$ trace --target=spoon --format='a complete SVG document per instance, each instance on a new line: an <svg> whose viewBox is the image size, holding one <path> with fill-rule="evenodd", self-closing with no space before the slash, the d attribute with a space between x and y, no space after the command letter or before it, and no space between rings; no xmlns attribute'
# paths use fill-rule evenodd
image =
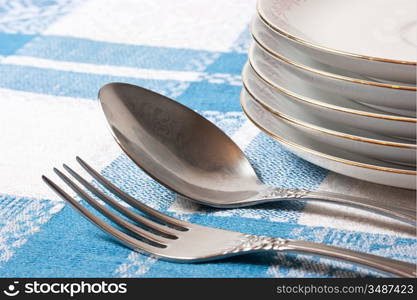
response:
<svg viewBox="0 0 417 300"><path fill-rule="evenodd" d="M268 202L295 199L325 201L365 209L415 225L416 221L415 210L390 207L369 199L328 192L274 187L262 183L242 151L227 135L212 123L194 111L171 99L149 90L133 85L122 83L109 83L99 90L99 99L114 138L127 155L150 176L165 186L183 196L202 204L219 208L230 208L248 206Z"/></svg>

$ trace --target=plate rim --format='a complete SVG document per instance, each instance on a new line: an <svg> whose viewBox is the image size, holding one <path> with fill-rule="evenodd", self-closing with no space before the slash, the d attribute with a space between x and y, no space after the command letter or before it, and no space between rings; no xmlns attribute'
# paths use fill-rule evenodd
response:
<svg viewBox="0 0 417 300"><path fill-rule="evenodd" d="M391 59L379 57L360 54L346 51L325 46L316 44L301 38L289 33L283 29L278 26L274 25L271 21L268 21L266 17L262 15L261 8L261 4L262 0L257 1L256 9L257 13L262 21L276 32L296 42L308 47L315 48L322 51L352 58L356 58L369 61L375 61L380 62L400 65L404 65L417 66L417 61L412 61Z"/></svg>
<svg viewBox="0 0 417 300"><path fill-rule="evenodd" d="M417 175L417 171L408 170L385 167L364 163L353 161L348 159L342 158L335 156L322 152L305 147L296 143L283 138L268 130L263 127L257 122L248 114L242 101L243 89L240 95L240 103L243 111L247 118L257 127L263 132L267 134L279 142L283 144L288 145L295 148L308 153L312 154L316 156L348 165L360 168L364 168L389 173L401 174L406 175Z"/></svg>
<svg viewBox="0 0 417 300"><path fill-rule="evenodd" d="M379 82L366 80L362 79L354 78L325 71L320 70L294 61L283 56L269 49L258 40L254 35L251 29L251 35L257 46L258 46L269 55L273 58L284 62L292 66L307 72L315 74L321 76L337 80L348 82L355 84L370 86L378 88L385 88L399 90L417 92L417 86L408 86Z"/></svg>
<svg viewBox="0 0 417 300"><path fill-rule="evenodd" d="M417 145L410 143L406 143L387 141L359 136L346 133L334 130L329 129L324 127L315 125L287 115L273 108L266 104L252 93L247 85L247 84L243 82L243 86L247 93L260 105L265 109L274 115L287 121L307 129L310 130L334 136L341 138L365 143L378 145L395 148L406 149L417 149Z"/></svg>
<svg viewBox="0 0 417 300"><path fill-rule="evenodd" d="M324 102L317 99L306 96L301 95L295 92L289 90L269 81L262 76L256 69L253 65L251 56L251 52L249 52L248 61L250 65L255 72L258 77L268 85L275 89L279 92L284 94L292 98L297 101L301 101L306 102L312 105L351 114L359 116L363 116L378 119L411 123L417 123L417 118L408 117L406 116L383 114L376 113L357 110L344 107Z"/></svg>

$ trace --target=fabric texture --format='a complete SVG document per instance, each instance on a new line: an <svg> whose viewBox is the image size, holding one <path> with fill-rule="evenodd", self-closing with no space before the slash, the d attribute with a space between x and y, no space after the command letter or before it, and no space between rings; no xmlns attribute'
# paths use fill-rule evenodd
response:
<svg viewBox="0 0 417 300"><path fill-rule="evenodd" d="M290 201L245 208L224 210L205 207L185 200L150 178L125 155L112 138L97 100L97 92L102 85L114 81L131 83L151 89L177 100L207 117L225 131L244 151L263 182L277 186L324 190L366 196L397 206L415 207L415 192L363 182L333 173L304 161L286 150L280 144L261 132L246 119L240 107L241 70L246 60L250 37L248 26L255 11L255 0L158 0L154 1L136 0L93 0L54 0L48 1L0 0L0 277L353 277L382 276L378 273L346 263L306 255L266 254L248 255L215 262L196 264L178 264L166 262L131 251L95 227L55 195L41 180L42 173L64 186L51 169L66 163L82 172L74 158L79 155L119 187L141 201L161 211L194 223L249 233L313 241L416 263L417 254L415 232L411 227L390 219L356 209L327 204Z"/></svg>

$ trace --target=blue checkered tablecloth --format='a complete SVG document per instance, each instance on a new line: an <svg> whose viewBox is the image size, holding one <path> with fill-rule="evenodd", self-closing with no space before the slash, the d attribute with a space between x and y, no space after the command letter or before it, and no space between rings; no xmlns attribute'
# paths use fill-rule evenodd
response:
<svg viewBox="0 0 417 300"><path fill-rule="evenodd" d="M300 255L266 254L242 256L222 261L199 264L176 264L141 255L124 247L92 225L56 196L41 180L42 173L60 182L51 170L55 166L60 167L63 162L76 167L75 156L79 155L121 188L156 209L191 222L248 233L314 241L412 262L417 262L415 231L411 227L390 219L355 209L326 204L294 202L284 202L249 208L221 210L204 207L182 199L147 176L127 158L113 140L97 101L97 90L106 83L114 81L127 82L146 87L171 97L199 112L217 124L242 147L263 181L277 186L327 190L366 196L399 206L415 207L415 192L372 184L345 177L315 166L286 151L280 144L259 131L246 119L240 108L241 73L250 40L248 25L255 11L255 0L156 0L107 0L0 0L0 277L360 277L381 275L363 268L322 258Z"/></svg>

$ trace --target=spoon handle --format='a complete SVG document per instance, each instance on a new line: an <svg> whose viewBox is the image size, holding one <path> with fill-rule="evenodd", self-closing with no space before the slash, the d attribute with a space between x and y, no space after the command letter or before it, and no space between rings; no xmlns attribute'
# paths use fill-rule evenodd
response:
<svg viewBox="0 0 417 300"><path fill-rule="evenodd" d="M308 201L316 201L329 202L358 208L370 211L382 215L393 218L412 225L416 227L416 211L412 209L403 208L386 205L372 199L359 197L324 191L313 191L294 189L272 188L263 198L263 200L270 199L268 201L288 199L298 199Z"/></svg>
<svg viewBox="0 0 417 300"><path fill-rule="evenodd" d="M375 213L393 218L410 224L416 226L416 211L414 210L391 206L384 204L378 202L368 198L364 198L348 195L343 195L341 194L323 191L313 191L302 197L318 201L331 202L335 203L354 207L370 211Z"/></svg>

